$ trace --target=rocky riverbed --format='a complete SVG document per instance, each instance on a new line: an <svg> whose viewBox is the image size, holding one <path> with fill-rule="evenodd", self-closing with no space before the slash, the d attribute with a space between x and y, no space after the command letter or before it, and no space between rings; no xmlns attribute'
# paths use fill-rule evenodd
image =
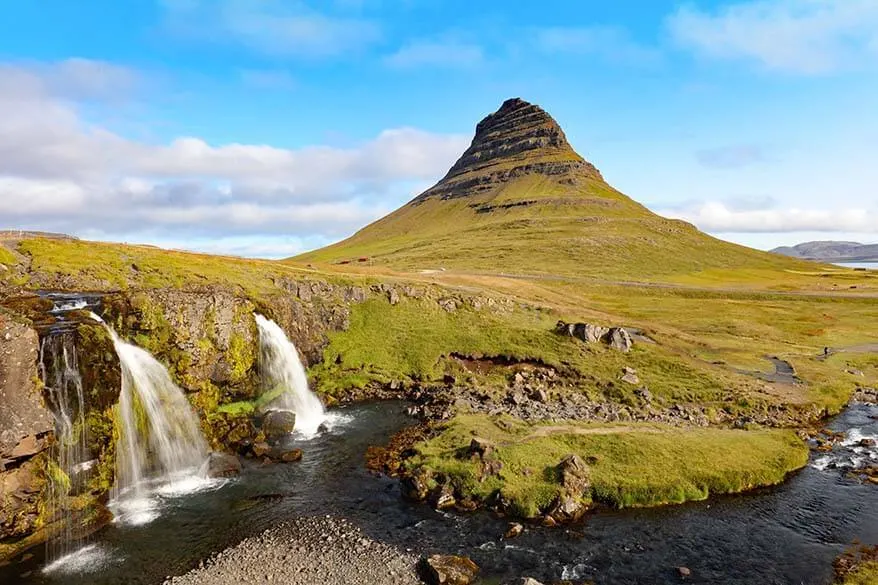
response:
<svg viewBox="0 0 878 585"><path fill-rule="evenodd" d="M165 585L226 585L230 583L295 583L299 585L348 585L354 583L369 583L395 585L415 585L422 582L417 575L418 556L370 539L357 527L344 519L327 515L299 518L270 529L258 536L247 538L239 544L220 553L185 575L166 579Z"/></svg>

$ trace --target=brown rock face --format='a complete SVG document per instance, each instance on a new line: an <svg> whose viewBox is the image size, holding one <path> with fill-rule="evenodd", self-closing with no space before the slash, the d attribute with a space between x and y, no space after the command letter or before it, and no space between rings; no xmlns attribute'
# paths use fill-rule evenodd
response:
<svg viewBox="0 0 878 585"><path fill-rule="evenodd" d="M0 315L0 460L27 458L39 452L45 446L41 438L54 428L52 416L43 404L35 384L38 374L37 366L39 349L38 337L36 331L13 321L4 315Z"/></svg>
<svg viewBox="0 0 878 585"><path fill-rule="evenodd" d="M599 171L575 152L569 144L563 131L555 120L541 108L518 98L513 98L504 102L499 110L482 120L477 126L475 136L470 146L439 183L419 196L415 201L421 201L433 197L451 199L475 194L492 189L501 183L528 174L541 174L555 176L583 173L602 180Z"/></svg>

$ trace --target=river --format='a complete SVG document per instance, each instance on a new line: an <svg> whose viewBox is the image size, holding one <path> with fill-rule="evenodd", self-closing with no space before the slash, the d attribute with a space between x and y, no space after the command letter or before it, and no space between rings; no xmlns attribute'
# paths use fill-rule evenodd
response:
<svg viewBox="0 0 878 585"><path fill-rule="evenodd" d="M112 524L97 534L79 563L69 562L47 573L43 571L44 549L31 550L31 557L0 569L0 582L7 584L155 584L169 575L182 574L213 553L286 519L302 515L329 514L346 517L372 538L423 554L435 552L465 554L476 560L486 576L507 577L527 575L550 582L558 579L591 580L598 584L679 584L678 565L692 569L691 583L827 585L832 577L831 561L853 541L878 543L878 486L861 484L824 465L823 455L778 487L738 496L712 498L708 501L655 509L595 512L582 525L566 529L528 528L521 537L507 542L500 539L508 523L487 513L464 515L441 513L401 500L396 481L369 473L364 466L364 452L370 444L383 444L393 432L410 423L402 403L386 402L347 407L334 411L341 419L330 432L299 444L306 454L301 463L268 465L246 462L243 475L206 491L166 499L159 518L145 525L129 527ZM834 430L878 436L878 406L854 405L830 423ZM841 461L855 455L848 449L830 456ZM878 458L876 451L858 455Z"/></svg>

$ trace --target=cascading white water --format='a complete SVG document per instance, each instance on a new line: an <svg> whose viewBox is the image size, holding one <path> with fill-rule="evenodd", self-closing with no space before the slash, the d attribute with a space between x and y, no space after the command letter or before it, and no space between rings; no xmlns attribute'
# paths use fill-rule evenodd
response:
<svg viewBox="0 0 878 585"><path fill-rule="evenodd" d="M122 386L118 408L119 437L116 447L116 478L111 505L118 521L135 524L148 522L157 515L155 502L151 495L156 491L172 494L197 488L204 478L202 468L208 454L208 446L200 431L197 417L181 389L174 384L166 368L147 351L121 340L111 328L107 327L120 361L122 376Z"/></svg>
<svg viewBox="0 0 878 585"><path fill-rule="evenodd" d="M81 542L73 527L76 521L72 515L71 498L81 494L86 488L88 467L90 463L87 445L83 384L79 369L74 336L72 332L66 331L44 337L40 347L40 371L49 405L55 420L55 447L58 469L49 474L48 503L52 518L60 522L60 529L47 543L47 555L50 560L58 559L72 552Z"/></svg>
<svg viewBox="0 0 878 585"><path fill-rule="evenodd" d="M259 332L260 356L260 370L262 378L268 389L280 387L285 390L277 402L280 407L295 412L296 416L295 428L298 433L308 436L316 434L321 426L327 419L324 407L317 396L309 390L307 375L296 348L278 324L256 313L255 318Z"/></svg>

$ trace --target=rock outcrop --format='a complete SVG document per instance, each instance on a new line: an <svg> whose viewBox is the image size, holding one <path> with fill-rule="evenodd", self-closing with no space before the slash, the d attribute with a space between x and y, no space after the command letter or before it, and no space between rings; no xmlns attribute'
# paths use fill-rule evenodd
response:
<svg viewBox="0 0 878 585"><path fill-rule="evenodd" d="M597 169L574 151L558 123L540 107L517 98L504 101L500 109L485 118L477 125L474 139L469 147L438 184L418 196L414 203L435 197L445 200L475 195L495 188L500 184L528 174L539 174L558 177L577 173L603 180Z"/></svg>
<svg viewBox="0 0 878 585"><path fill-rule="evenodd" d="M36 331L15 321L0 313L0 468L17 460L30 458L42 450L44 437L55 427L51 413L45 406L36 383L38 376L39 339Z"/></svg>
<svg viewBox="0 0 878 585"><path fill-rule="evenodd" d="M576 338L586 343L592 344L602 342L606 344L610 347L627 354L633 346L633 341L630 333L624 327L613 327L609 328L587 323L568 323L563 321L559 321L554 328L557 334Z"/></svg>

